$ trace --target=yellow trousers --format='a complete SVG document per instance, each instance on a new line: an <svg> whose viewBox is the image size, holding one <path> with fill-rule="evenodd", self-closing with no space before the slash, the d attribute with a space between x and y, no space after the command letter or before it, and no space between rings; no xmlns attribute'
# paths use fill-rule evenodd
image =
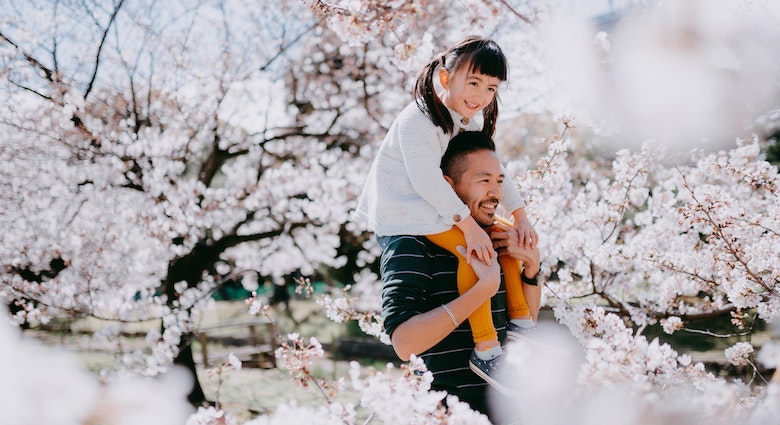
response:
<svg viewBox="0 0 780 425"><path fill-rule="evenodd" d="M531 314L523 292L522 282L520 277L522 272L522 262L508 255L499 255L498 260L504 274L509 319L525 318ZM459 245L466 247L465 238L461 230L454 225L450 230L438 234L426 236L430 241L457 256L458 260L457 277L458 293L462 295L475 285L478 279L476 274L466 261L466 259L456 251L455 247ZM497 340L498 336L493 324L490 299L479 307L468 317L474 342ZM502 217L496 216L494 221L511 226L511 223ZM490 227L485 230L489 233L495 228Z"/></svg>

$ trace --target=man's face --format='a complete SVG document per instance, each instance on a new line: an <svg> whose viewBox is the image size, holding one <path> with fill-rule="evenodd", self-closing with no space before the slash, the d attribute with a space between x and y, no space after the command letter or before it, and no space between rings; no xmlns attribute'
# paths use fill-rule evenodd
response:
<svg viewBox="0 0 780 425"><path fill-rule="evenodd" d="M504 193L502 184L504 179L499 162L494 152L487 150L481 150L467 155L466 159L467 167L457 184L448 178L456 193L470 209L471 213L479 225L486 226L492 225L498 204L503 198Z"/></svg>

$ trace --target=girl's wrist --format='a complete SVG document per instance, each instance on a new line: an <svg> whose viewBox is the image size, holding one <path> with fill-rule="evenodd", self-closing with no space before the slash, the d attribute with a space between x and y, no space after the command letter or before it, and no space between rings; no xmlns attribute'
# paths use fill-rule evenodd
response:
<svg viewBox="0 0 780 425"><path fill-rule="evenodd" d="M478 225L472 216L469 213L469 215L462 219L458 221L456 219L455 226L456 226L465 232L465 231L470 230L475 226L479 226ZM457 216L454 218L458 218Z"/></svg>
<svg viewBox="0 0 780 425"><path fill-rule="evenodd" d="M527 216L525 212L524 208L519 208L515 210L511 213L511 214L514 219L514 224L527 220Z"/></svg>

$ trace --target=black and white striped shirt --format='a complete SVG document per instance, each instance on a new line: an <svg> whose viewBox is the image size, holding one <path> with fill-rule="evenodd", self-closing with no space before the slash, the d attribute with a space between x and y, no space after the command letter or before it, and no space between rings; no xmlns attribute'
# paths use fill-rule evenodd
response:
<svg viewBox="0 0 780 425"><path fill-rule="evenodd" d="M399 325L414 316L440 307L458 297L456 273L458 258L421 236L399 236L393 238L382 254L380 271L383 283L382 300L382 315L386 333L390 336ZM468 363L474 344L468 321L464 321L460 326L428 351L419 354L434 377L432 389L446 391L471 404L472 408L486 413L486 398L487 384L470 370ZM501 287L491 301L493 320L501 341L505 340L505 328L507 321L505 289L502 277Z"/></svg>

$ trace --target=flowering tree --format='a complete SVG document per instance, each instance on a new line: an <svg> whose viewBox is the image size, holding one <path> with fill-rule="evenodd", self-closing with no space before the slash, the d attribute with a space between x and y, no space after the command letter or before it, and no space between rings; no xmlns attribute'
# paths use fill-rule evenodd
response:
<svg viewBox="0 0 780 425"><path fill-rule="evenodd" d="M278 280L294 270L310 275L316 265L342 267L348 259L338 252L344 225L364 163L358 149L382 128L378 119L362 120L367 115L385 116L383 106L371 101L376 92L365 89L369 74L388 83L357 49L341 50L333 35L298 2L239 1L161 4L153 1L79 2L39 1L20 6L4 1L0 38L0 71L4 100L0 114L1 154L8 164L2 172L2 257L0 298L10 304L18 323L44 323L57 315L92 316L111 324L162 319L162 329L149 335L149 350L123 353L122 364L143 374L156 374L174 362L193 366L189 337L200 307L221 283L240 278L249 287L266 277ZM196 403L204 398L197 382L190 399ZM118 329L110 325L103 333L115 337Z"/></svg>

